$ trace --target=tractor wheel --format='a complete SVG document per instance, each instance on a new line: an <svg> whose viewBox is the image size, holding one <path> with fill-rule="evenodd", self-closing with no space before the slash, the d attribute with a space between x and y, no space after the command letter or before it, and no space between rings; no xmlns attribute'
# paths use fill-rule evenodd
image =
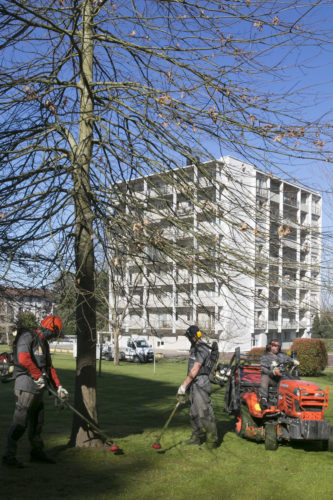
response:
<svg viewBox="0 0 333 500"><path fill-rule="evenodd" d="M272 423L268 424L266 424L265 429L265 449L268 450L275 450L278 448L277 429L277 425Z"/></svg>

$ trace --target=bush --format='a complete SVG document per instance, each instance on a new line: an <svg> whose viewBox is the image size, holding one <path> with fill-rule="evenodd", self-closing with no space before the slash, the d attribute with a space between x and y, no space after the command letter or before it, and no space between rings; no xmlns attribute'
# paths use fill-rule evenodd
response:
<svg viewBox="0 0 333 500"><path fill-rule="evenodd" d="M291 349L297 352L297 358L300 363L298 370L300 376L309 375L315 376L320 375L321 372L326 368L328 360L327 352L325 344L322 340L318 339L310 339L297 338L293 342Z"/></svg>
<svg viewBox="0 0 333 500"><path fill-rule="evenodd" d="M250 357L257 357L261 356L265 353L266 349L266 347L254 347L248 352L247 356Z"/></svg>

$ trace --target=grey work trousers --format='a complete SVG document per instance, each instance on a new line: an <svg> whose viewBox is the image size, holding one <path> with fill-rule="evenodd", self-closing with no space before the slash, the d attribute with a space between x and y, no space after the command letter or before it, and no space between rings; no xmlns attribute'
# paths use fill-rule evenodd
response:
<svg viewBox="0 0 333 500"><path fill-rule="evenodd" d="M189 398L191 406L190 407L190 421L192 432L195 436L202 437L206 432L207 438L207 442L217 442L218 438L215 418L210 396L210 392L194 383L191 385Z"/></svg>
<svg viewBox="0 0 333 500"><path fill-rule="evenodd" d="M12 423L8 432L5 451L5 455L15 457L17 450L17 443L24 433L27 427L29 426L29 433L28 435L32 450L39 450L43 448L43 442L41 436L42 427L44 422L44 415L43 390L36 394L19 390L15 390L16 403Z"/></svg>
<svg viewBox="0 0 333 500"><path fill-rule="evenodd" d="M277 387L278 383L278 380L276 380L269 375L267 374L262 374L261 376L261 380L260 384L259 393L261 397L268 399L268 396L269 386L276 387Z"/></svg>

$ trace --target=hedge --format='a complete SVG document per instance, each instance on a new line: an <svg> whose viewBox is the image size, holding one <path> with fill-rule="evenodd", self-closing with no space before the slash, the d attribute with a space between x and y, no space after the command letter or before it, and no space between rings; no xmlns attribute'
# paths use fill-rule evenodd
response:
<svg viewBox="0 0 333 500"><path fill-rule="evenodd" d="M254 357L261 356L265 353L266 349L266 347L253 347L247 354L248 357Z"/></svg>
<svg viewBox="0 0 333 500"><path fill-rule="evenodd" d="M299 360L300 364L298 368L298 372L300 376L315 376L320 375L322 371L326 368L328 360L327 350L324 342L320 339L311 339L297 338L292 342L291 350L297 351L297 359Z"/></svg>

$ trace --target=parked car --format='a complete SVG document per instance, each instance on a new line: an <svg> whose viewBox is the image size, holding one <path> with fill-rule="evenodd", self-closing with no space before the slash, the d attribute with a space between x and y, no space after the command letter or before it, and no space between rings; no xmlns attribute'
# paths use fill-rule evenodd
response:
<svg viewBox="0 0 333 500"><path fill-rule="evenodd" d="M114 357L113 351L114 353L113 347L110 342L105 342L102 346L102 359L109 361L111 361L115 358ZM119 358L120 360L124 360L125 358L125 354L123 351L119 351Z"/></svg>
<svg viewBox="0 0 333 500"><path fill-rule="evenodd" d="M125 350L125 358L126 360L138 363L140 362L142 363L153 362L154 358L154 352L145 339L128 339L127 346Z"/></svg>

